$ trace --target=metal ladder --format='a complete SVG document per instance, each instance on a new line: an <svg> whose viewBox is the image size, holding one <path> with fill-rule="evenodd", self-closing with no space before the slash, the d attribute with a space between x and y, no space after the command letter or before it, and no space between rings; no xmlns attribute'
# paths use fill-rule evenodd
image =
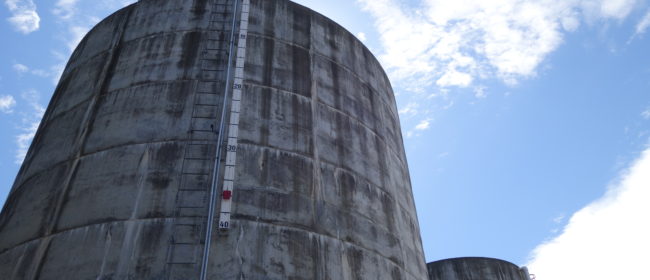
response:
<svg viewBox="0 0 650 280"><path fill-rule="evenodd" d="M167 265L167 271L168 279L199 279L205 244L205 238L210 190L215 162L216 149L218 148L219 130L220 112L223 107L225 82L226 61L228 57L228 48L230 44L230 31L233 14L233 0L213 0L210 15L210 24L200 57L200 67L199 80L195 91L188 143L186 145L182 167L181 184L176 197L175 216L168 250Z"/></svg>

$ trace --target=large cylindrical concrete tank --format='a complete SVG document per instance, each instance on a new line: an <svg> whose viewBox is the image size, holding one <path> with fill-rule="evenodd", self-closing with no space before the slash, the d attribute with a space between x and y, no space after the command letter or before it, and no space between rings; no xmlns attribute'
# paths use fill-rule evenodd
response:
<svg viewBox="0 0 650 280"><path fill-rule="evenodd" d="M142 0L111 15L92 29L74 52L62 76L0 216L0 273L3 279L200 279L203 270L208 279L426 279L426 270L394 96L389 81L376 59L355 37L331 20L299 5L283 0L187 0Z"/></svg>
<svg viewBox="0 0 650 280"><path fill-rule="evenodd" d="M428 263L427 268L429 276L429 280L529 280L529 276L527 270L507 261L492 258L476 257L464 257L460 258L452 258Z"/></svg>

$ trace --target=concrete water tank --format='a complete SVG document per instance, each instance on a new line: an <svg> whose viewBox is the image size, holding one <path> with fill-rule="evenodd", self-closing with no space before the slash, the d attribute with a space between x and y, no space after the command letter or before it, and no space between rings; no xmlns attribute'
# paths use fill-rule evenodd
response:
<svg viewBox="0 0 650 280"><path fill-rule="evenodd" d="M394 95L389 82L377 59L354 36L329 19L306 8L284 0L142 0L111 15L92 29L74 52L62 76L0 216L0 276L9 279L426 279L426 270Z"/></svg>
<svg viewBox="0 0 650 280"><path fill-rule="evenodd" d="M530 280L527 269L521 268L514 264L503 260L491 258L477 257L464 257L462 258L452 258L428 263L427 266L429 276L428 280Z"/></svg>

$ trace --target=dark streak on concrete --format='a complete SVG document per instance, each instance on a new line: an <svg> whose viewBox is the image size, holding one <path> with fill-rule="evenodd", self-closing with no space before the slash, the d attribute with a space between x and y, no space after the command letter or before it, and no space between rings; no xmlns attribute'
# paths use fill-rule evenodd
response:
<svg viewBox="0 0 650 280"><path fill-rule="evenodd" d="M183 35L183 39L182 46L183 49L181 58L177 65L178 68L188 72L191 68L196 62L201 44L202 36L201 32L195 31L193 32L189 32ZM187 77L187 74L183 75Z"/></svg>

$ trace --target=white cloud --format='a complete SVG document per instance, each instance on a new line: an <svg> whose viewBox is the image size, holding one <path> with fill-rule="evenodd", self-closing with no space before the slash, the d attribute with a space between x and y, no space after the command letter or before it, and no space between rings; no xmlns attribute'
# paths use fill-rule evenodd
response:
<svg viewBox="0 0 650 280"><path fill-rule="evenodd" d="M650 25L650 11L648 11L638 24L636 26L635 34L637 34L637 35L645 33L645 32Z"/></svg>
<svg viewBox="0 0 650 280"><path fill-rule="evenodd" d="M374 15L385 50L380 57L393 76L398 79L419 80L427 86L434 82L441 87L457 86L466 88L477 78L483 76L495 76L511 83L519 78L533 76L537 67L546 55L557 47L561 41L562 21L571 22L571 9L567 10L566 4L541 1L501 0L480 1L462 0L457 1L435 0L425 0L423 10L402 8L393 0L372 1L368 0L359 0L365 9Z"/></svg>
<svg viewBox="0 0 650 280"><path fill-rule="evenodd" d="M90 29L98 23L101 19L97 17L91 16L85 16L82 18L73 18L67 19L66 23L67 27L66 28L68 33L63 37L65 41L69 53L72 53L76 48L80 42Z"/></svg>
<svg viewBox="0 0 650 280"><path fill-rule="evenodd" d="M54 51L52 53L55 58L59 61L58 63L50 67L52 81L54 85L57 85L60 78L64 70L67 63L68 57L60 52Z"/></svg>
<svg viewBox="0 0 650 280"><path fill-rule="evenodd" d="M53 11L54 14L61 19L66 20L72 18L75 14L77 10L76 3L77 5L78 0L58 0Z"/></svg>
<svg viewBox="0 0 650 280"><path fill-rule="evenodd" d="M31 107L31 111L23 115L21 127L20 128L22 132L15 137L17 147L15 161L16 164L21 165L26 155L32 140L40 124L42 117L45 112L45 108L38 102L39 96L38 91L32 90L28 90L22 94L22 98L28 102Z"/></svg>
<svg viewBox="0 0 650 280"><path fill-rule="evenodd" d="M77 26L78 25L72 26L69 29L71 36L68 42L68 47L71 52L76 48L79 43L83 38L86 34L96 22L91 25Z"/></svg>
<svg viewBox="0 0 650 280"><path fill-rule="evenodd" d="M643 112L641 114L642 117L647 120L650 119L650 108L647 109Z"/></svg>
<svg viewBox="0 0 650 280"><path fill-rule="evenodd" d="M16 72L20 74L28 73L35 76L43 78L51 78L55 86L56 85L65 65L66 57L57 52L53 52L53 54L61 63L51 66L49 70L37 69L33 69L25 65L18 63L14 64L13 67Z"/></svg>
<svg viewBox="0 0 650 280"><path fill-rule="evenodd" d="M430 126L430 119L427 119L423 120L417 125L415 127L416 130L427 130Z"/></svg>
<svg viewBox="0 0 650 280"><path fill-rule="evenodd" d="M559 224L563 222L565 218L565 213L564 215L563 213L559 215L553 219L553 222L557 224Z"/></svg>
<svg viewBox="0 0 650 280"><path fill-rule="evenodd" d="M19 165L22 164L27 153L30 145L40 124L40 121L36 121L28 124L28 126L20 128L23 132L16 136L16 143L18 147L15 158L15 163Z"/></svg>
<svg viewBox="0 0 650 280"><path fill-rule="evenodd" d="M418 109L419 105L420 104L412 102L403 107L404 108L399 109L398 114L399 112L400 116L413 116L417 114L418 113Z"/></svg>
<svg viewBox="0 0 650 280"><path fill-rule="evenodd" d="M432 119L423 119L413 128L406 132L406 138L410 138L418 136L420 136L422 131L428 130L430 127Z"/></svg>
<svg viewBox="0 0 650 280"><path fill-rule="evenodd" d="M429 86L435 83L438 87L468 87L480 79L498 78L507 84L516 84L519 80L536 76L538 68L547 56L561 45L565 33L575 31L586 18L601 19L622 19L628 15L638 0L481 0L421 0L420 5L403 6L401 0L357 0L365 10L373 15L384 48L379 57L394 81L416 89Z"/></svg>
<svg viewBox="0 0 650 280"><path fill-rule="evenodd" d="M17 63L13 65L13 69L18 73L21 74L29 71L29 68L26 66L22 64Z"/></svg>
<svg viewBox="0 0 650 280"><path fill-rule="evenodd" d="M35 69L30 72L33 74L33 75L46 78L47 77L49 77L53 75L52 72L50 72L40 69Z"/></svg>
<svg viewBox="0 0 650 280"><path fill-rule="evenodd" d="M5 113L11 113L14 106L15 106L16 102L14 97L10 95L1 95L0 98L0 112Z"/></svg>
<svg viewBox="0 0 650 280"><path fill-rule="evenodd" d="M572 216L560 235L534 249L529 265L530 272L536 274L538 279L551 279L555 280L574 279L606 280L617 279L639 279L640 275L646 275L647 254L650 250L650 217L650 154L650 147L621 175L620 180L611 186L603 197L581 209Z"/></svg>
<svg viewBox="0 0 650 280"><path fill-rule="evenodd" d="M475 97L480 99L488 97L487 96L486 87L484 86L478 86L474 88Z"/></svg>
<svg viewBox="0 0 650 280"><path fill-rule="evenodd" d="M599 2L600 6L600 13L602 17L607 17L611 18L622 19L626 17L631 11L634 7L637 1L635 0L606 0L594 1L592 0L591 2ZM585 2L589 2L591 1L583 1Z"/></svg>
<svg viewBox="0 0 650 280"><path fill-rule="evenodd" d="M36 6L32 0L5 0L5 4L8 8L11 13L11 17L8 18L8 20L14 27L18 31L24 34L30 33L39 29L40 19L39 15L36 11Z"/></svg>
<svg viewBox="0 0 650 280"><path fill-rule="evenodd" d="M454 68L450 69L443 74L436 82L436 84L442 87L454 86L465 87L469 86L472 82L473 78L471 74L460 72Z"/></svg>
<svg viewBox="0 0 650 280"><path fill-rule="evenodd" d="M367 37L365 33L363 32L358 32L356 35L356 36L360 41L365 42L367 39Z"/></svg>

